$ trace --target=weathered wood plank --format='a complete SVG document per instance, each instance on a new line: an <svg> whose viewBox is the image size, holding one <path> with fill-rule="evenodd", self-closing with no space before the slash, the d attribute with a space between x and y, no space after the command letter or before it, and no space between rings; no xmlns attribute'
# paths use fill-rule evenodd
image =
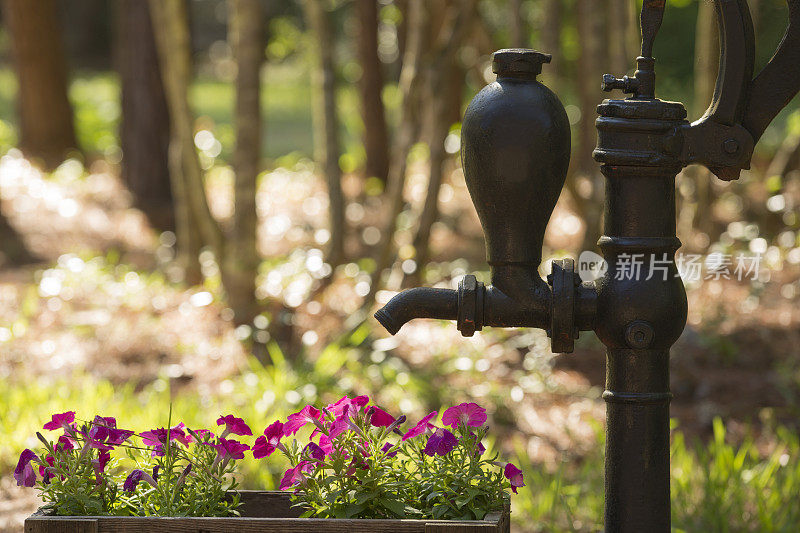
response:
<svg viewBox="0 0 800 533"><path fill-rule="evenodd" d="M218 518L128 517L70 517L50 516L37 513L25 521L25 533L126 533L130 532L177 533L317 533L321 532L338 533L472 533L486 532L507 533L509 529L508 513L493 513L482 521L386 520L353 519L349 520L308 518L297 518L301 511L291 508L290 494L276 491L241 491L242 518Z"/></svg>
<svg viewBox="0 0 800 533"><path fill-rule="evenodd" d="M61 520L52 520L49 516L47 520L32 519L30 518L25 521L24 529L25 533L98 533L98 523L96 519L75 518L67 521Z"/></svg>

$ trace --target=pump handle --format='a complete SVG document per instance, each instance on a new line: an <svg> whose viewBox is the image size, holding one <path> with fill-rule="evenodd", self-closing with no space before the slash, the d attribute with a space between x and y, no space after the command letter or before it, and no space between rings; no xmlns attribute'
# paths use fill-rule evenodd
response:
<svg viewBox="0 0 800 533"><path fill-rule="evenodd" d="M715 10L720 31L720 56L718 76L711 103L702 117L691 124L679 127L675 135L683 140L679 158L683 164L702 163L720 178L727 181L738 179L742 169L749 169L753 149L769 124L800 89L800 0L787 0L789 14L786 32L773 57L760 73L753 79L755 41L751 16L746 0L714 0Z"/></svg>

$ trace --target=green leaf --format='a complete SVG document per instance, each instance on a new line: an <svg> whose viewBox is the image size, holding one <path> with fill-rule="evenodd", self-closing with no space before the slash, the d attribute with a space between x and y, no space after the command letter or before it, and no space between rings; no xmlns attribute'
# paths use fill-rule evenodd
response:
<svg viewBox="0 0 800 533"><path fill-rule="evenodd" d="M381 498L376 501L397 516L400 517L405 517L405 505L402 501L393 499Z"/></svg>

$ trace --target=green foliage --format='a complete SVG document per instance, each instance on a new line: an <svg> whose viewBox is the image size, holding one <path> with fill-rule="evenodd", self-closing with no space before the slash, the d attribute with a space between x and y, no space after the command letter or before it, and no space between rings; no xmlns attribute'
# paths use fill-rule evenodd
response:
<svg viewBox="0 0 800 533"><path fill-rule="evenodd" d="M784 428L778 428L767 439L775 442L768 452L759 450L759 445L750 435L738 444L727 443L725 426L718 417L713 424L713 436L709 442L696 441L693 445L688 445L681 431L673 431L671 450L671 478L672 522L674 531L712 531L727 532L748 531L771 532L794 532L800 522L800 509L795 502L800 489L800 442L797 435ZM602 531L603 502L603 435L599 431L597 448L584 458L570 458L551 469L532 467L523 446L517 446L518 462L523 468L526 485L512 501L513 518L518 521L525 531Z"/></svg>

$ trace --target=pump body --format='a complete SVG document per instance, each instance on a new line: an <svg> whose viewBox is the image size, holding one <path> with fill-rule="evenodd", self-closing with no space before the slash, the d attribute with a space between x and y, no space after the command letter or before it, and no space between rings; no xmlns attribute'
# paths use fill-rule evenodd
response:
<svg viewBox="0 0 800 533"><path fill-rule="evenodd" d="M606 400L605 530L611 532L670 532L669 423L669 350L684 329L687 313L686 294L675 263L675 253L681 244L676 235L675 177L686 164L702 163L723 180L736 179L749 165L752 150L768 124L800 89L800 0L788 0L790 25L774 57L753 80L753 31L746 0L714 0L721 35L720 68L714 97L706 113L695 122L688 122L683 104L656 99L653 43L664 13L666 0L645 0L641 13L642 47L634 77L604 75L602 90L624 90L630 98L606 100L598 106L598 144L593 155L606 179L604 233L598 243L608 267L597 282L581 282L570 259L553 261L546 283L538 274L544 231L564 183L569 157L569 125L559 99L535 79L550 56L531 50L514 49L495 52L493 68L498 80L484 88L468 107L462 127L462 161L465 178L484 231L492 284L486 288L472 275L465 276L457 290L417 288L401 292L374 316L393 334L412 318L456 319L458 328L467 337L485 326L542 328L548 332L554 352L570 352L580 331L593 330L606 347Z"/></svg>

